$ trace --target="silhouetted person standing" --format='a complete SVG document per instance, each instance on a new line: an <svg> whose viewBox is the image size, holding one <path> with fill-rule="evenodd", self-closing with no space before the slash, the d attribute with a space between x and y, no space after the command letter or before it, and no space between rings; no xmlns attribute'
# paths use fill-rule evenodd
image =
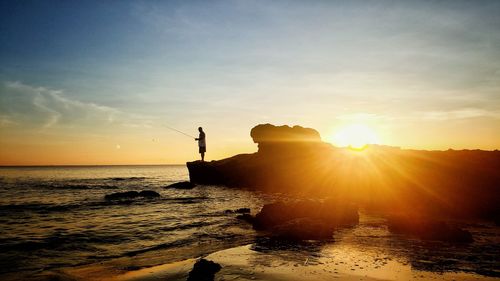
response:
<svg viewBox="0 0 500 281"><path fill-rule="evenodd" d="M204 133L202 127L199 127L198 129L199 133L199 137L194 139L198 141L199 151L200 155L201 153L201 161L204 162L204 158L206 150L206 140L205 131Z"/></svg>

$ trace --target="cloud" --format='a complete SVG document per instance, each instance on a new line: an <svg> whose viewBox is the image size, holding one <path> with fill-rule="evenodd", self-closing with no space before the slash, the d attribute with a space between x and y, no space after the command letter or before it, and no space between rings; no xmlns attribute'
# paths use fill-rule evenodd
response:
<svg viewBox="0 0 500 281"><path fill-rule="evenodd" d="M0 117L0 126L4 127L19 126L45 128L51 128L57 126L65 126L72 127L76 125L91 125L116 122L116 117L122 114L119 110L111 107L90 103L83 102L67 97L63 91L50 89L42 87L35 87L18 82L5 82L0 87L0 110L2 114Z"/></svg>
<svg viewBox="0 0 500 281"><path fill-rule="evenodd" d="M16 124L16 122L12 120L9 116L5 115L0 115L0 128L10 127Z"/></svg>
<svg viewBox="0 0 500 281"><path fill-rule="evenodd" d="M488 117L498 119L500 119L500 111L492 111L476 108L465 108L461 109L448 111L437 111L421 112L423 120L431 120L440 121L458 119L463 119L483 117Z"/></svg>
<svg viewBox="0 0 500 281"><path fill-rule="evenodd" d="M351 114L345 114L339 115L335 118L337 119L345 121L363 121L372 120L389 119L385 116L371 113L353 113Z"/></svg>

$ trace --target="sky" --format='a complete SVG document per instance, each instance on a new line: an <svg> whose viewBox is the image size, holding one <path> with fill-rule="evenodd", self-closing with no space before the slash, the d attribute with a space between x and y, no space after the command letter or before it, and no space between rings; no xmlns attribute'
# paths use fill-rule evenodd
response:
<svg viewBox="0 0 500 281"><path fill-rule="evenodd" d="M198 125L204 127L207 135L207 159L212 160L258 150L249 135L252 126L262 123L298 125L317 129L325 141L335 142L335 135L345 127L362 125L376 135L379 143L413 149L500 149L500 1L163 1L0 1L0 165L58 165L165 164L184 163L198 158L197 142L166 127L173 127L196 137Z"/></svg>

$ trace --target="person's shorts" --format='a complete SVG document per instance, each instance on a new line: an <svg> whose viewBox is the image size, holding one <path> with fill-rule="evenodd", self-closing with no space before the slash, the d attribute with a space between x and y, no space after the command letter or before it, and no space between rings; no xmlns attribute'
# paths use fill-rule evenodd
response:
<svg viewBox="0 0 500 281"><path fill-rule="evenodd" d="M199 153L205 153L206 151L206 147L204 147L200 146L199 149Z"/></svg>

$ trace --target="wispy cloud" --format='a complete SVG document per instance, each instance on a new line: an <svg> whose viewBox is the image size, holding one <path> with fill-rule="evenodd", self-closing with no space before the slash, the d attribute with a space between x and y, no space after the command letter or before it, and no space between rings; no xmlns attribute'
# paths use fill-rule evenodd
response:
<svg viewBox="0 0 500 281"><path fill-rule="evenodd" d="M114 121L116 115L120 114L120 111L111 107L100 105L93 103L87 103L72 99L66 96L62 90L54 90L43 87L35 87L19 82L5 82L0 87L0 107L3 114L3 120L11 120L10 124L15 123L21 125L31 125L36 127L49 128L56 126L72 126L76 124L92 124L96 122L103 122L110 123Z"/></svg>
<svg viewBox="0 0 500 281"><path fill-rule="evenodd" d="M483 109L475 108L464 108L462 109L446 111L436 111L422 112L421 115L422 119L427 120L432 120L439 121L459 119L464 119L482 117L487 117L491 118L500 119L500 111L492 111Z"/></svg>
<svg viewBox="0 0 500 281"><path fill-rule="evenodd" d="M111 125L138 127L144 127L148 128L152 126L152 117L135 114L129 114L115 108L95 103L88 102L84 102L71 98L61 90L55 90L43 87L36 87L19 82L4 82L0 87L0 110L2 114L0 117L0 127L18 127L47 129L57 127L77 127Z"/></svg>

